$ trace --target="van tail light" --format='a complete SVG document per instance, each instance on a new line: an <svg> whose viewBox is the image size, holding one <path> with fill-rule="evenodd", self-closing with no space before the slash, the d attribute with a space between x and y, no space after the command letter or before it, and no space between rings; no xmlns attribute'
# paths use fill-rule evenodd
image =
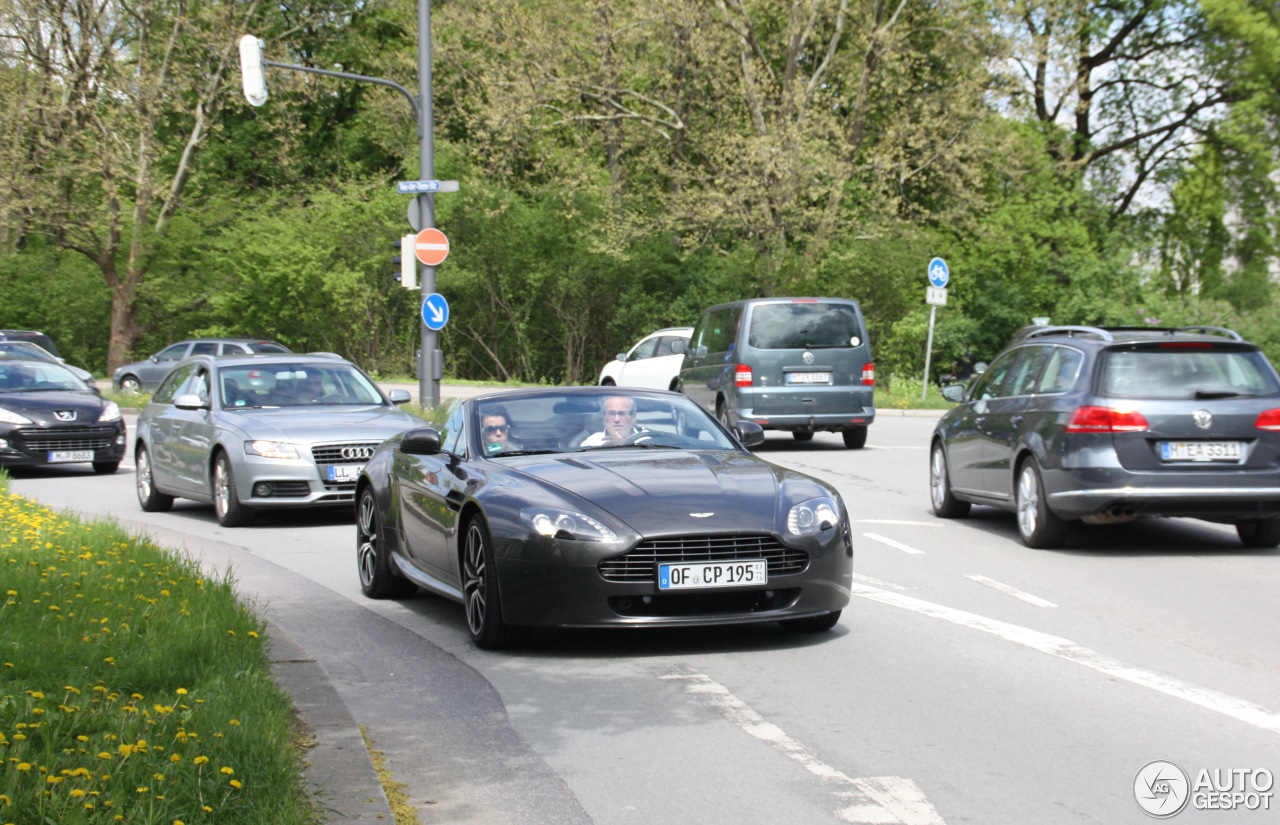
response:
<svg viewBox="0 0 1280 825"><path fill-rule="evenodd" d="M753 378L753 374L750 367L739 363L735 368L735 384L739 387L748 387L752 386Z"/></svg>
<svg viewBox="0 0 1280 825"><path fill-rule="evenodd" d="M875 370L874 363L865 363L862 369L861 376L861 383L864 385L874 385L875 381Z"/></svg>
<svg viewBox="0 0 1280 825"><path fill-rule="evenodd" d="M1260 413L1255 424L1256 429L1272 431L1280 431L1280 409L1272 409Z"/></svg>
<svg viewBox="0 0 1280 825"><path fill-rule="evenodd" d="M1102 433L1137 432L1149 429L1149 425L1143 414L1133 411L1093 406L1082 406L1075 410L1066 427L1067 433Z"/></svg>

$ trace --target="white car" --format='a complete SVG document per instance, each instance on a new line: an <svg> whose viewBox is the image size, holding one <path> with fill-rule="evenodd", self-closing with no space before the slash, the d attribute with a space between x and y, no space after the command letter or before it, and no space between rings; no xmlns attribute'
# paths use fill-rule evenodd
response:
<svg viewBox="0 0 1280 825"><path fill-rule="evenodd" d="M601 370L598 383L603 386L619 386L666 390L675 389L684 355L672 352L672 343L678 340L689 341L693 327L676 327L658 330L644 337L626 353L620 353Z"/></svg>

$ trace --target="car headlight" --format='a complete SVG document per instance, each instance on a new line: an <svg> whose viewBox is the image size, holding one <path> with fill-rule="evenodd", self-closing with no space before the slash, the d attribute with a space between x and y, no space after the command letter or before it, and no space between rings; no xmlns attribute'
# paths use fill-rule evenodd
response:
<svg viewBox="0 0 1280 825"><path fill-rule="evenodd" d="M300 457L298 450L292 443L263 440L245 441L245 454L255 455L268 458L285 459L296 459Z"/></svg>
<svg viewBox="0 0 1280 825"><path fill-rule="evenodd" d="M115 402L107 401L99 418L99 422L110 422L120 420L121 416L121 412L119 407Z"/></svg>
<svg viewBox="0 0 1280 825"><path fill-rule="evenodd" d="M17 425L34 423L30 419L10 410L4 408L0 408L0 422L10 424L17 424Z"/></svg>
<svg viewBox="0 0 1280 825"><path fill-rule="evenodd" d="M609 528L590 516L580 513L548 508L526 508L520 511L523 519L536 533L543 536L586 541L611 542L619 540L617 535Z"/></svg>
<svg viewBox="0 0 1280 825"><path fill-rule="evenodd" d="M789 533L798 536L814 535L823 530L835 527L840 522L839 511L835 500L827 497L819 497L802 502L792 507L787 516L787 529Z"/></svg>

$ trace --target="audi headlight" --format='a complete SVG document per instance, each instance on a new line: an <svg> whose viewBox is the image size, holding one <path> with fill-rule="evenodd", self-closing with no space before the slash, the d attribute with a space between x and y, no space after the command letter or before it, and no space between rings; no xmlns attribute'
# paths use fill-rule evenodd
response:
<svg viewBox="0 0 1280 825"><path fill-rule="evenodd" d="M526 508L521 511L522 519L538 534L543 536L584 541L612 542L619 539L612 530L595 519L582 513L546 508Z"/></svg>
<svg viewBox="0 0 1280 825"><path fill-rule="evenodd" d="M792 507L787 516L787 531L797 536L817 535L820 531L835 527L839 522L839 510L835 500L827 497L820 497L805 501Z"/></svg>
<svg viewBox="0 0 1280 825"><path fill-rule="evenodd" d="M297 448L292 443L263 440L245 441L245 453L268 458L285 459L296 459L300 457Z"/></svg>
<svg viewBox="0 0 1280 825"><path fill-rule="evenodd" d="M110 422L120 420L121 416L121 412L119 407L115 402L107 401L99 418L99 422Z"/></svg>
<svg viewBox="0 0 1280 825"><path fill-rule="evenodd" d="M10 424L15 424L20 425L33 423L31 420L13 411L4 408L0 408L0 422Z"/></svg>

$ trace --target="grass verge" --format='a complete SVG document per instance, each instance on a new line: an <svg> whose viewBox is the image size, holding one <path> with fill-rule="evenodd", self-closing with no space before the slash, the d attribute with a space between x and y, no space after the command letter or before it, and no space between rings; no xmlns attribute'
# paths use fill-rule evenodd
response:
<svg viewBox="0 0 1280 825"><path fill-rule="evenodd" d="M318 821L317 808L302 779L302 762L295 742L291 699L273 682L264 642L264 622L234 596L230 575L207 577L192 559L178 557L109 523L84 523L9 492L7 477L0 473L0 804L0 823L16 825L123 823L130 825L227 825L307 825Z"/></svg>

